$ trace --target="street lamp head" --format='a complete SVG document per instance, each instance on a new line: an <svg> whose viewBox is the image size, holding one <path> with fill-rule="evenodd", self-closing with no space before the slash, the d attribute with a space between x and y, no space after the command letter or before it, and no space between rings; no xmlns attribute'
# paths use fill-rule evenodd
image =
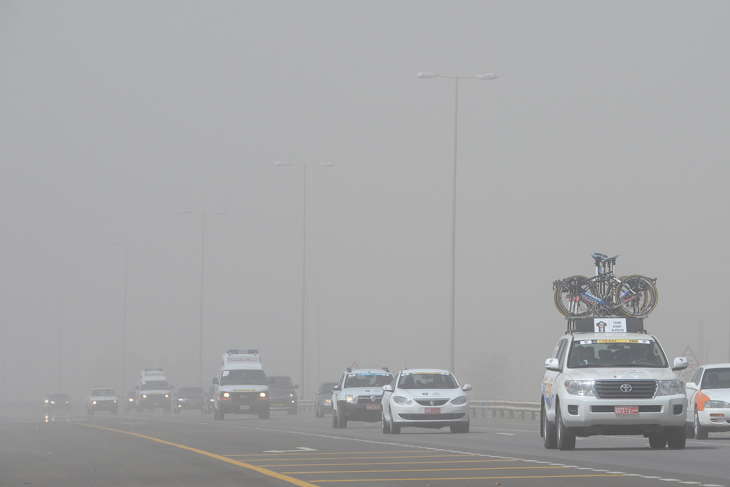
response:
<svg viewBox="0 0 730 487"><path fill-rule="evenodd" d="M476 79L483 80L490 80L497 79L497 75L492 73L487 73L489 74L482 74L476 75Z"/></svg>
<svg viewBox="0 0 730 487"><path fill-rule="evenodd" d="M274 165L279 166L286 166L291 165L288 163L280 161L276 161L274 164Z"/></svg>
<svg viewBox="0 0 730 487"><path fill-rule="evenodd" d="M423 72L419 72L417 75L417 77L422 78L435 78L439 76L438 74L434 73Z"/></svg>
<svg viewBox="0 0 730 487"><path fill-rule="evenodd" d="M333 167L334 165L334 163L330 162L327 162L323 163L319 163L318 165L322 167Z"/></svg>

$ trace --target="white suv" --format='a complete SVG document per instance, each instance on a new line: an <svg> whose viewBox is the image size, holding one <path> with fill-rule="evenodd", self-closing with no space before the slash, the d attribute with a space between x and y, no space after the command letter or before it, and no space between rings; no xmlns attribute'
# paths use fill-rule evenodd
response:
<svg viewBox="0 0 730 487"><path fill-rule="evenodd" d="M541 432L545 448L574 449L577 436L610 435L641 435L648 437L651 448L683 449L685 445L685 422L687 401L684 382L673 372L686 368L688 363L685 357L677 357L671 366L658 340L643 330L643 320L636 318L591 317L574 320L572 329L558 341L552 356L545 361L546 370L542 382L541 407Z"/></svg>
<svg viewBox="0 0 730 487"><path fill-rule="evenodd" d="M348 368L342 375L338 384L333 387L332 401L333 409L333 428L346 428L348 421L357 421L376 422L381 421L381 401L383 394L383 386L391 383L393 377L387 368L379 369L360 369L352 370Z"/></svg>

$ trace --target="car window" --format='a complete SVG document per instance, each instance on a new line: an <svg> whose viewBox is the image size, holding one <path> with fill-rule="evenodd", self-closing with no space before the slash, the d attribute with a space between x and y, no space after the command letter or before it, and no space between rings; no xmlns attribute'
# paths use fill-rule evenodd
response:
<svg viewBox="0 0 730 487"><path fill-rule="evenodd" d="M267 380L263 370L223 370L221 374L220 385L267 385Z"/></svg>
<svg viewBox="0 0 730 487"><path fill-rule="evenodd" d="M447 373L433 372L414 372L412 373L405 373L401 374L398 384L398 388L403 389L457 389L458 385L452 375Z"/></svg>
<svg viewBox="0 0 730 487"><path fill-rule="evenodd" d="M565 364L564 363L563 359L565 355L565 351L567 347L567 340L561 340L558 346L557 354L555 358L557 358L561 367Z"/></svg>
<svg viewBox="0 0 730 487"><path fill-rule="evenodd" d="M572 368L601 367L628 367L665 368L668 363L662 349L656 341L649 339L594 339L584 340L576 339L572 343L568 357L568 365Z"/></svg>
<svg viewBox="0 0 730 487"><path fill-rule="evenodd" d="M695 373L690 381L698 385L702 374L703 368L704 367L700 367Z"/></svg>
<svg viewBox="0 0 730 487"><path fill-rule="evenodd" d="M730 389L730 368L711 368L706 370L702 380L701 389Z"/></svg>
<svg viewBox="0 0 730 487"><path fill-rule="evenodd" d="M349 388L358 387L382 387L382 386L390 383L392 376L389 374L375 374L359 373L357 374L349 374L346 379L345 383L345 387Z"/></svg>
<svg viewBox="0 0 730 487"><path fill-rule="evenodd" d="M273 376L267 378L269 385L275 388L293 388L293 384L290 377L282 376Z"/></svg>
<svg viewBox="0 0 730 487"><path fill-rule="evenodd" d="M142 381L141 390L168 390L169 388L167 381L163 380L153 380L151 381Z"/></svg>

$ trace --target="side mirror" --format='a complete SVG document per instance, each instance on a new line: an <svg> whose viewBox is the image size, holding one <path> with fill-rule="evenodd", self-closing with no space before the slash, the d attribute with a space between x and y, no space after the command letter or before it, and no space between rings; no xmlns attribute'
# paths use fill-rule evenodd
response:
<svg viewBox="0 0 730 487"><path fill-rule="evenodd" d="M685 387L687 388L685 389L698 390L698 385L693 382L688 382Z"/></svg>
<svg viewBox="0 0 730 487"><path fill-rule="evenodd" d="M674 364L672 368L673 371L682 370L687 368L688 366L688 359L685 357L676 357L674 360Z"/></svg>
<svg viewBox="0 0 730 487"><path fill-rule="evenodd" d="M469 384L465 384L462 388L463 391L468 391L472 390L472 386Z"/></svg>
<svg viewBox="0 0 730 487"><path fill-rule="evenodd" d="M552 371L560 372L562 371L559 360L556 358L549 358L545 360L545 364L544 364L546 369Z"/></svg>
<svg viewBox="0 0 730 487"><path fill-rule="evenodd" d="M333 391L338 391L340 390L340 386L339 385L335 385L334 387L333 385Z"/></svg>
<svg viewBox="0 0 730 487"><path fill-rule="evenodd" d="M217 377L215 377L212 379L212 383L218 385L219 383L219 381Z"/></svg>
<svg viewBox="0 0 730 487"><path fill-rule="evenodd" d="M382 386L383 393L384 392L393 392L393 387L389 384Z"/></svg>

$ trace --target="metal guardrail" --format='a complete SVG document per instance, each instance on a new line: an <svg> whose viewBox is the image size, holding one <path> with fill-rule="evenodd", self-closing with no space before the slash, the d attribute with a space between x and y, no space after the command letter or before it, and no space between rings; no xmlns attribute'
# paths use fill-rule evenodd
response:
<svg viewBox="0 0 730 487"><path fill-rule="evenodd" d="M470 404L470 414L472 418L503 417L537 420L540 413L540 402L534 402L512 401L494 400L472 400ZM298 403L298 411L301 413L314 413L314 401L308 401L300 400Z"/></svg>

